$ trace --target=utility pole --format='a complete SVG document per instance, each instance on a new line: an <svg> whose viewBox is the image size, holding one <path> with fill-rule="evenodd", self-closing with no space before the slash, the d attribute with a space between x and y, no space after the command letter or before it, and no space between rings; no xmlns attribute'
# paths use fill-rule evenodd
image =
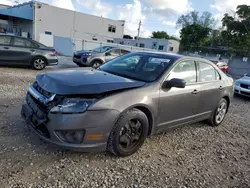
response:
<svg viewBox="0 0 250 188"><path fill-rule="evenodd" d="M139 40L140 31L141 27L141 21L140 19L139 24L138 31L137 40Z"/></svg>

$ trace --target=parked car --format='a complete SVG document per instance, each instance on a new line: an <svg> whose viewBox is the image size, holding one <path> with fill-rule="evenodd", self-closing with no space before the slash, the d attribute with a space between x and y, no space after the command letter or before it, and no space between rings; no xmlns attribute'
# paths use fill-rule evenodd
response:
<svg viewBox="0 0 250 188"><path fill-rule="evenodd" d="M238 94L250 97L250 73L247 73L244 75L245 76L235 81L235 93Z"/></svg>
<svg viewBox="0 0 250 188"><path fill-rule="evenodd" d="M233 96L233 79L228 77L217 67L207 60L164 53L139 52L126 54L110 61L97 69L89 68L66 70L44 73L38 75L35 82L30 86L21 113L26 121L42 139L58 145L85 151L98 151L107 150L117 156L127 156L136 152L143 144L147 136L155 134L182 125L207 120L213 126L218 126L223 122Z"/></svg>
<svg viewBox="0 0 250 188"><path fill-rule="evenodd" d="M74 54L73 58L73 62L77 64L78 66L83 67L89 66L95 68L99 67L101 65L106 62L119 56L130 52L127 50L116 47L108 46L103 46L94 49L90 51L78 51L75 53Z"/></svg>
<svg viewBox="0 0 250 188"><path fill-rule="evenodd" d="M43 69L48 65L57 65L58 63L58 59L56 54L56 50L48 47L33 40L28 39L26 38L14 36L10 35L0 34L0 64L3 65L20 65L29 66L34 69L38 70L42 70Z"/></svg>
<svg viewBox="0 0 250 188"><path fill-rule="evenodd" d="M225 62L220 61L216 60L209 60L212 62L217 66L225 73L229 73L229 67L227 63Z"/></svg>

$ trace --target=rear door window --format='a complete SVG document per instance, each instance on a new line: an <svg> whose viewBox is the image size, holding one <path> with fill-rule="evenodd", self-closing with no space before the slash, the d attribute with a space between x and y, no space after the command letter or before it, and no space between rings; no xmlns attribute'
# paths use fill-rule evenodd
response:
<svg viewBox="0 0 250 188"><path fill-rule="evenodd" d="M110 52L111 56L119 56L120 54L120 49L112 49Z"/></svg>
<svg viewBox="0 0 250 188"><path fill-rule="evenodd" d="M15 37L14 40L14 46L27 47L34 47L33 44L33 43L26 39Z"/></svg>
<svg viewBox="0 0 250 188"><path fill-rule="evenodd" d="M217 72L213 66L207 63L201 62L199 62L199 70L200 76L199 78L201 82L210 82L218 80L220 80L220 76L218 72Z"/></svg>
<svg viewBox="0 0 250 188"><path fill-rule="evenodd" d="M123 55L129 53L131 53L127 50L125 50L121 49L121 55Z"/></svg>
<svg viewBox="0 0 250 188"><path fill-rule="evenodd" d="M0 45L10 45L11 39L11 37L9 36L0 36Z"/></svg>

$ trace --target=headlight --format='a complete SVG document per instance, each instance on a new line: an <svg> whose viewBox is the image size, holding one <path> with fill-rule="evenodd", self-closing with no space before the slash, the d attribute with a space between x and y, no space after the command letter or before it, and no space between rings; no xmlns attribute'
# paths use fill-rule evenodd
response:
<svg viewBox="0 0 250 188"><path fill-rule="evenodd" d="M236 86L240 86L240 82L238 81L236 81L235 84Z"/></svg>
<svg viewBox="0 0 250 188"><path fill-rule="evenodd" d="M82 113L86 111L89 106L93 103L93 99L89 99L73 98L68 98L63 100L62 104L60 104L52 108L50 112L53 113L71 114L74 113Z"/></svg>

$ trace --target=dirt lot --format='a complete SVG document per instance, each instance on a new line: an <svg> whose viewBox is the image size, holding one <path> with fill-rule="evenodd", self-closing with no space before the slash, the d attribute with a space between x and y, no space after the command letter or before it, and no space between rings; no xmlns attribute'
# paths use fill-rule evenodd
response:
<svg viewBox="0 0 250 188"><path fill-rule="evenodd" d="M242 97L236 97L233 101L228 115L223 125L215 128L210 127L203 123L186 126L173 131L148 138L146 142L140 151L134 155L126 158L119 158L113 157L105 153L82 153L60 149L42 141L30 130L26 126L20 115L20 110L28 85L34 81L37 71L25 69L0 67L0 187L85 187L204 187L240 187L238 188L250 187L250 123L249 119L250 109L250 100ZM44 71L52 70L49 68ZM67 65L61 67L67 68Z"/></svg>

